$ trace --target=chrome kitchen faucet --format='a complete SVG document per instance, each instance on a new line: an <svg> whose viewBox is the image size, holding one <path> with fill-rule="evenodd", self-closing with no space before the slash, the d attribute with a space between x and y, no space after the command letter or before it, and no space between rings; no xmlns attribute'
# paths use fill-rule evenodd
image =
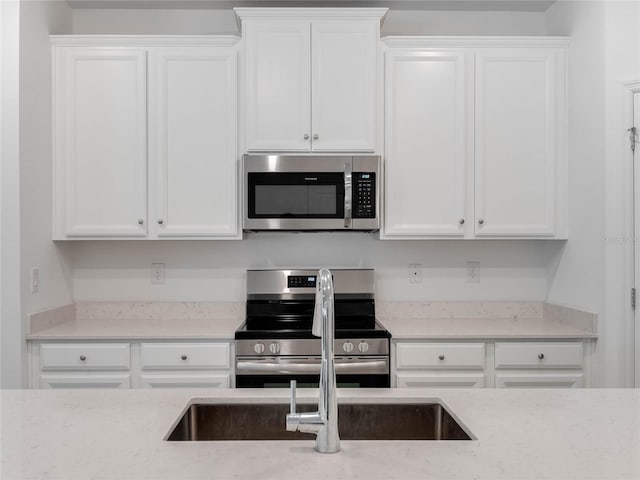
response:
<svg viewBox="0 0 640 480"><path fill-rule="evenodd" d="M317 434L315 449L322 453L337 453L340 449L340 441L338 429L338 415L336 389L336 380L334 356L334 326L335 322L333 281L331 271L323 267L319 272L316 285L316 292L312 331L313 335L321 337L322 345L322 355L319 388L318 411L312 412L296 413L296 380L291 380L291 395L290 412L286 417L286 430Z"/></svg>

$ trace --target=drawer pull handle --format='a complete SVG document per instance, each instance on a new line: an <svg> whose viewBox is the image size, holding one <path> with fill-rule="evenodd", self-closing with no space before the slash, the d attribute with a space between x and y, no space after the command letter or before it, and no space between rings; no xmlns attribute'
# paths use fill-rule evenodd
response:
<svg viewBox="0 0 640 480"><path fill-rule="evenodd" d="M84 355L80 355L79 359L83 362L86 361L86 356Z"/></svg>
<svg viewBox="0 0 640 480"><path fill-rule="evenodd" d="M445 359L445 355L444 354L440 354L438 358L440 359L438 360L442 360L441 361Z"/></svg>
<svg viewBox="0 0 640 480"><path fill-rule="evenodd" d="M184 353L181 357L181 358L183 361L187 360L187 355L184 355Z"/></svg>
<svg viewBox="0 0 640 480"><path fill-rule="evenodd" d="M542 360L543 358L544 360L544 355L543 353L539 353L538 355L538 359Z"/></svg>

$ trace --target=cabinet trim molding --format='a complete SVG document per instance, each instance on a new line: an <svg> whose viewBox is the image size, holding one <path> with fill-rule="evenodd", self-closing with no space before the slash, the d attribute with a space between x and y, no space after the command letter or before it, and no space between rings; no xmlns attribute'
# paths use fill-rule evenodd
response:
<svg viewBox="0 0 640 480"><path fill-rule="evenodd" d="M537 37L527 36L387 36L382 38L383 43L389 47L426 48L434 47L439 49L448 47L463 48L473 48L492 47L511 48L534 47L568 47L571 42L570 37L554 36Z"/></svg>

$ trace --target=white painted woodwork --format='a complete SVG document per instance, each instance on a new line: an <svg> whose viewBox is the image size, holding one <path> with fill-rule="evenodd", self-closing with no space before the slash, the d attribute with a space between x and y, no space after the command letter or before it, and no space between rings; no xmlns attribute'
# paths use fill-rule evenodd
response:
<svg viewBox="0 0 640 480"><path fill-rule="evenodd" d="M247 59L246 76L246 146L249 151L309 151L311 146L311 117L310 24L306 22L248 22L244 25L243 32Z"/></svg>
<svg viewBox="0 0 640 480"><path fill-rule="evenodd" d="M481 388L485 387L485 375L482 373L455 373L447 372L446 374L438 373L398 373L396 377L398 388L449 388L453 387L460 388Z"/></svg>
<svg viewBox="0 0 640 480"><path fill-rule="evenodd" d="M237 215L237 174L236 165L237 55L235 50L223 47L175 47L151 51L150 60L150 156L155 184L155 214L151 221L154 229L159 237L186 236L234 236L238 234Z"/></svg>
<svg viewBox="0 0 640 480"><path fill-rule="evenodd" d="M582 368L584 355L582 342L574 342L570 343L558 342L496 342L495 347L495 368Z"/></svg>
<svg viewBox="0 0 640 480"><path fill-rule="evenodd" d="M521 373L513 374L499 373L495 375L495 384L496 388L580 388L584 387L584 375L580 372L574 373L556 373L552 374L546 373Z"/></svg>
<svg viewBox="0 0 640 480"><path fill-rule="evenodd" d="M467 123L472 111L468 93L471 77L472 56L464 51L438 51L392 50L385 54L385 198L384 237L397 237L418 238L435 235L462 236L465 232L465 223L471 220L465 213L466 185L466 169L472 160L472 146L468 139Z"/></svg>
<svg viewBox="0 0 640 480"><path fill-rule="evenodd" d="M230 366L230 348L229 343L163 343L153 344L144 342L141 346L141 367L144 369L188 369L211 368L223 368L228 369Z"/></svg>
<svg viewBox="0 0 640 480"><path fill-rule="evenodd" d="M98 369L121 370L128 370L130 366L130 353L129 344L113 344L109 343L101 344L92 343L88 344L54 343L41 345L40 352L40 366L43 371L50 370L94 370Z"/></svg>
<svg viewBox="0 0 640 480"><path fill-rule="evenodd" d="M40 388L50 389L57 388L130 388L131 384L131 379L129 374L113 374L93 373L91 374L68 374L64 375L58 374L45 374L40 376L39 380Z"/></svg>
<svg viewBox="0 0 640 480"><path fill-rule="evenodd" d="M228 374L204 374L206 373L191 374L182 372L178 374L145 374L141 375L141 388L230 388L230 379Z"/></svg>
<svg viewBox="0 0 640 480"><path fill-rule="evenodd" d="M396 349L396 367L398 370L403 369L415 369L426 368L445 369L452 368L483 369L485 362L484 343L436 343L414 342L398 342Z"/></svg>
<svg viewBox="0 0 640 480"><path fill-rule="evenodd" d="M146 236L146 52L138 48L68 48L63 52L54 74L57 91L54 111L56 128L54 142L56 171L62 180L56 188L65 190L59 200L58 211L64 215L64 226L62 234L70 237L77 236Z"/></svg>
<svg viewBox="0 0 640 480"><path fill-rule="evenodd" d="M564 88L556 60L557 51L553 49L527 48L480 49L476 53L475 142L475 235L480 236L490 235L517 236L555 236L556 188L555 184L557 153L556 135L564 135L563 124L558 122L558 110L564 103Z"/></svg>
<svg viewBox="0 0 640 480"><path fill-rule="evenodd" d="M370 152L376 150L377 88L377 51L378 29L377 23L369 21L314 21L311 25L312 111L312 150L317 152L334 151L357 151Z"/></svg>

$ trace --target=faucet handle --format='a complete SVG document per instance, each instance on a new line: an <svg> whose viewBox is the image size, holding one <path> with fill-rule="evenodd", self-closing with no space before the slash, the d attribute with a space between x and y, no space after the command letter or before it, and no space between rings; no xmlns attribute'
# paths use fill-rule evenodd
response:
<svg viewBox="0 0 640 480"><path fill-rule="evenodd" d="M296 389L297 381L295 380L291 380L290 383L290 390L291 388L290 397L290 413L292 414L296 413Z"/></svg>

